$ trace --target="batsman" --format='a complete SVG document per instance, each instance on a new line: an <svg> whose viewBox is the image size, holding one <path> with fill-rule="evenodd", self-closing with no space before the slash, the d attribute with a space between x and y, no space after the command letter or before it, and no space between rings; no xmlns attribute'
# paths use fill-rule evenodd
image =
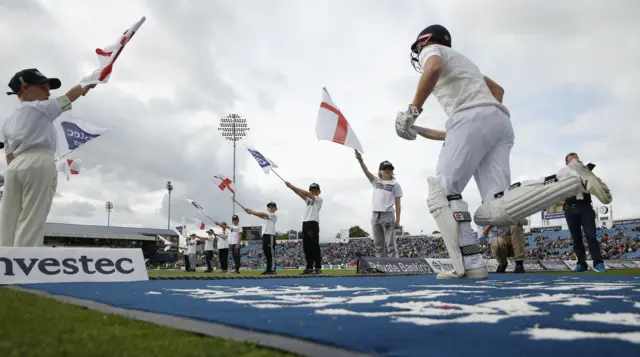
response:
<svg viewBox="0 0 640 357"><path fill-rule="evenodd" d="M523 219L584 189L595 196L605 205L612 201L610 190L579 161L573 160L571 164L578 175L527 186L520 186L510 189L510 154L515 138L509 111L502 103L504 92L502 87L482 73L478 67L465 56L451 48L452 40L449 31L441 25L430 25L421 32L411 46L410 56L412 65L421 75L414 98L406 111L397 113L395 124L397 135L406 140L415 140L418 134L428 139L444 141L438 160L435 177L428 177L429 193L426 202L439 228L455 271L437 274L438 279L487 279L488 271L477 238L471 227L472 218L462 194L471 177L475 179L483 202L475 213L473 219L478 226L492 225L497 236L506 237L510 235L510 226L517 225ZM414 126L427 98L433 93L449 118L445 124L446 132Z"/></svg>

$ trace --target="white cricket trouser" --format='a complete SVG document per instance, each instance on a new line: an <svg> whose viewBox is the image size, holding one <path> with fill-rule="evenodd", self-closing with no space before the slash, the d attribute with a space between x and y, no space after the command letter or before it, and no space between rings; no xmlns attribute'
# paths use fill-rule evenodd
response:
<svg viewBox="0 0 640 357"><path fill-rule="evenodd" d="M496 193L504 191L510 186L510 153L514 143L514 131L509 116L495 106L483 106L468 109L454 114L446 123L446 138L439 155L436 173L446 191L447 195L462 194L472 176L475 178L483 203L493 200ZM465 246L477 243L477 238L473 233L470 223L464 222L459 225L460 246ZM464 256L466 268L472 268L485 263L476 256ZM453 211L468 211L468 204L463 200L450 201L450 206Z"/></svg>
<svg viewBox="0 0 640 357"><path fill-rule="evenodd" d="M53 154L45 150L32 149L18 155L10 164L6 172L3 198L1 202L0 217L0 247L40 247L44 245L44 233L46 219L49 213L57 187L57 172Z"/></svg>

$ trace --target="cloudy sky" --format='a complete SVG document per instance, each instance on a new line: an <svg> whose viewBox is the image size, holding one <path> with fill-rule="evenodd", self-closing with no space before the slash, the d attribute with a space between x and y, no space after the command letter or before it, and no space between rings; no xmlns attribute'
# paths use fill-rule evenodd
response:
<svg viewBox="0 0 640 357"><path fill-rule="evenodd" d="M168 203L165 180L174 182L171 210L172 227L184 217L200 217L184 198L196 199L215 219L230 220L232 210L230 198L211 183L213 174L232 175L232 147L218 135L219 119L233 112L246 117L252 130L246 141L279 164L278 174L301 188L318 181L325 201L321 216L321 238L331 240L339 230L358 224L370 232L370 204L372 191L349 148L315 139L315 126L322 90L325 85L364 145L366 165L375 169L381 160L391 160L404 191L402 223L413 234L437 229L426 205L427 177L433 175L441 143L424 140L404 141L394 134L395 113L411 102L419 76L410 65L408 48L422 28L434 23L445 25L452 34L454 47L474 60L484 73L503 85L517 136L512 155L512 181L543 176L557 171L568 151L577 151L585 161L597 163L597 172L607 181L614 195L614 218L640 217L638 181L639 123L640 44L634 34L640 33L640 1L516 1L463 0L450 1L209 1L109 1L65 0L62 7L57 0L4 0L0 5L0 76L7 82L18 69L36 67L46 75L61 77L65 91L97 67L95 48L107 45L142 16L148 18L118 61L112 79L75 103L72 116L98 125L114 127L112 131L72 154L84 162L83 172L68 182L61 177L49 221L106 225L105 201L113 201L112 225L166 227ZM238 201L249 207L262 210L270 199L279 205L278 230L299 229L304 205L274 174L266 175L244 149L237 152ZM430 99L417 124L442 129L446 118L434 97ZM473 179L463 194L473 212L481 201ZM6 118L17 104L15 97L0 96L1 118ZM259 219L240 213L243 225L260 224Z"/></svg>

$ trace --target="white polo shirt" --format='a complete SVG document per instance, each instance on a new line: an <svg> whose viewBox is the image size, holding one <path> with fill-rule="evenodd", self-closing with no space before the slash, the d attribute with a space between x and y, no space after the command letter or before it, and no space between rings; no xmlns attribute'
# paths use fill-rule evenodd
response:
<svg viewBox="0 0 640 357"><path fill-rule="evenodd" d="M268 213L268 217L263 219L264 220L262 230L262 234L276 235L275 223L277 222L277 215L274 213Z"/></svg>
<svg viewBox="0 0 640 357"><path fill-rule="evenodd" d="M315 221L319 223L319 211L321 210L323 202L322 198L316 195L315 199L306 198L305 201L306 205L306 209L303 218L303 222Z"/></svg>
<svg viewBox="0 0 640 357"><path fill-rule="evenodd" d="M211 235L210 234L207 238L206 242L205 240L205 245L204 250L207 251L212 251L214 250L214 246L215 236Z"/></svg>
<svg viewBox="0 0 640 357"><path fill-rule="evenodd" d="M187 250L187 254L196 254L196 250L197 240L194 238L189 238L188 243L187 241L188 246Z"/></svg>
<svg viewBox="0 0 640 357"><path fill-rule="evenodd" d="M230 227L229 240L229 244L231 245L240 243L240 239L241 229L238 225L233 225L231 226Z"/></svg>
<svg viewBox="0 0 640 357"><path fill-rule="evenodd" d="M222 233L218 235L218 237L217 246L218 250L224 249L228 249L229 247L229 239L228 241L229 231L227 230Z"/></svg>
<svg viewBox="0 0 640 357"><path fill-rule="evenodd" d="M403 195L401 187L396 181L390 180L382 180L376 176L372 182L372 185L374 189L372 201L372 212L391 212L395 211L395 198Z"/></svg>
<svg viewBox="0 0 640 357"><path fill-rule="evenodd" d="M47 100L27 102L21 102L19 108L15 110L9 118L7 118L2 128L2 135L5 141L5 154L12 153L15 157L24 152L31 149L45 149L55 156L57 149L57 135L53 123L53 121L65 111L70 110L72 106L71 102L64 96L56 98L51 98Z"/></svg>

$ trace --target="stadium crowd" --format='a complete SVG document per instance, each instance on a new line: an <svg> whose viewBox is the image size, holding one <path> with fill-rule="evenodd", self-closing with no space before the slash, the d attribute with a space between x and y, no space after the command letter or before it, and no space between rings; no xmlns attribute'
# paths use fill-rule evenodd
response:
<svg viewBox="0 0 640 357"><path fill-rule="evenodd" d="M525 248L526 252L526 259L539 260L575 260L572 239L566 230L551 230L526 234ZM640 257L640 226L632 226L626 225L610 228L598 227L598 238L600 242L604 259L631 259ZM355 264L360 256L374 256L374 249L372 240L368 238L350 239L348 243L327 243L321 244L323 263L330 265ZM448 254L441 238L422 235L416 236L403 236L398 239L400 257L441 258L448 258ZM301 241L293 240L286 240L277 242L275 253L277 265L281 267L300 267L306 265ZM242 251L242 267L263 266L263 258L260 246L253 244L248 244ZM485 258L492 258L488 241L481 239L480 243L485 249ZM205 261L199 258L198 267Z"/></svg>

